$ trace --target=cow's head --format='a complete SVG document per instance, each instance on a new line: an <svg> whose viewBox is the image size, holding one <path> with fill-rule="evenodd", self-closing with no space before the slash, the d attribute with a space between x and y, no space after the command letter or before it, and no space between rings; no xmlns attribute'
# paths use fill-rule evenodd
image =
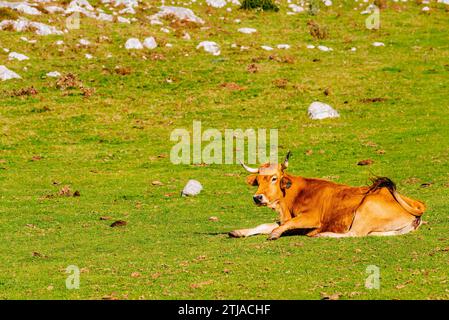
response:
<svg viewBox="0 0 449 320"><path fill-rule="evenodd" d="M258 168L252 168L246 165L242 161L241 163L245 170L253 174L247 177L247 183L253 186L258 186L257 192L254 194L253 199L256 205L261 206L267 206L274 209L279 202L285 195L286 189L290 188L292 182L284 173L288 166L288 161L291 153L288 152L284 162L280 164L272 164L268 163L263 165Z"/></svg>

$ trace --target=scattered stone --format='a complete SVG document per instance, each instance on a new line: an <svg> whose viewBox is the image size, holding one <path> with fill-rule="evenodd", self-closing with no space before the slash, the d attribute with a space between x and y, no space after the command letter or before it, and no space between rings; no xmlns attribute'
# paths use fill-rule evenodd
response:
<svg viewBox="0 0 449 320"><path fill-rule="evenodd" d="M64 33L54 27L42 23L34 22L30 21L24 18L20 18L16 20L5 20L0 23L0 30L13 30L19 32L29 31L32 30L38 35L44 36L49 35L61 35Z"/></svg>
<svg viewBox="0 0 449 320"><path fill-rule="evenodd" d="M79 42L80 45L86 47L90 45L91 43L89 40L85 39L80 39Z"/></svg>
<svg viewBox="0 0 449 320"><path fill-rule="evenodd" d="M378 47L385 46L385 44L381 42L374 42L371 44L375 47Z"/></svg>
<svg viewBox="0 0 449 320"><path fill-rule="evenodd" d="M19 12L24 14L33 15L40 15L43 13L26 2L18 2L10 3L12 2L1 1L0 4L0 8L8 8Z"/></svg>
<svg viewBox="0 0 449 320"><path fill-rule="evenodd" d="M253 28L242 28L238 29L238 32L246 34L251 34L257 32L257 30Z"/></svg>
<svg viewBox="0 0 449 320"><path fill-rule="evenodd" d="M62 74L57 71L53 71L46 74L47 77L60 77L61 75Z"/></svg>
<svg viewBox="0 0 449 320"><path fill-rule="evenodd" d="M10 70L6 67L4 65L0 65L0 79L3 81L14 79L21 79L21 77L16 73Z"/></svg>
<svg viewBox="0 0 449 320"><path fill-rule="evenodd" d="M215 216L211 216L210 218L209 216L209 221L216 222L220 221L219 220L219 218Z"/></svg>
<svg viewBox="0 0 449 320"><path fill-rule="evenodd" d="M217 56L221 54L220 48L217 43L216 43L212 41L202 41L201 44L200 42L196 48L197 49L203 48L204 50L205 51L212 54L212 55Z"/></svg>
<svg viewBox="0 0 449 320"><path fill-rule="evenodd" d="M333 49L323 45L319 45L317 48L322 51L326 52L333 51Z"/></svg>
<svg viewBox="0 0 449 320"><path fill-rule="evenodd" d="M198 194L202 191L203 188L200 182L196 180L189 180L182 192L182 196L194 196Z"/></svg>
<svg viewBox="0 0 449 320"><path fill-rule="evenodd" d="M180 20L185 20L196 23L200 24L204 24L204 21L195 15L191 9L181 7L169 6L161 6L159 12L149 17L151 24L161 24L163 23L159 20L167 16L174 16Z"/></svg>
<svg viewBox="0 0 449 320"><path fill-rule="evenodd" d="M8 56L8 60L19 60L17 61L30 60L28 59L30 58L25 55L15 52L10 52Z"/></svg>
<svg viewBox="0 0 449 320"><path fill-rule="evenodd" d="M149 37L144 40L143 45L144 47L151 50L156 48L158 46L154 37Z"/></svg>
<svg viewBox="0 0 449 320"><path fill-rule="evenodd" d="M224 0L206 0L207 5L216 8L221 8L225 6L226 6L227 2Z"/></svg>
<svg viewBox="0 0 449 320"><path fill-rule="evenodd" d="M290 45L286 44L281 44L277 45L277 48L280 49L289 49L290 47Z"/></svg>
<svg viewBox="0 0 449 320"><path fill-rule="evenodd" d="M320 102L314 102L309 106L308 111L309 118L315 120L319 120L329 118L336 118L340 116L339 113L330 106L327 104Z"/></svg>
<svg viewBox="0 0 449 320"><path fill-rule="evenodd" d="M289 4L288 7L293 11L291 12L297 13L304 12L304 8L296 4Z"/></svg>
<svg viewBox="0 0 449 320"><path fill-rule="evenodd" d="M125 44L125 48L128 50L139 50L143 49L143 46L139 39L135 38L131 38L127 40Z"/></svg>

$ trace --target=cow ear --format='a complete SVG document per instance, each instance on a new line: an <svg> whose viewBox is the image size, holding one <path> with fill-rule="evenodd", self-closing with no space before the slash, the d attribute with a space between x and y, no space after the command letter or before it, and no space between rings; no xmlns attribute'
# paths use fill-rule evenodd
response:
<svg viewBox="0 0 449 320"><path fill-rule="evenodd" d="M283 190L288 189L290 188L292 184L292 180L290 178L286 177L282 177L280 184L281 189Z"/></svg>
<svg viewBox="0 0 449 320"><path fill-rule="evenodd" d="M246 180L249 185L253 186L257 186L258 184L257 178L257 174L251 174L253 175L249 175Z"/></svg>

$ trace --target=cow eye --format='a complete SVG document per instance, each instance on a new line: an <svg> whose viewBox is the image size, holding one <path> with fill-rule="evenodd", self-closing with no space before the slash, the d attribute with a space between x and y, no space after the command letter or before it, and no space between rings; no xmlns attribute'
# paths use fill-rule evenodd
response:
<svg viewBox="0 0 449 320"><path fill-rule="evenodd" d="M277 181L277 177L275 176L273 176L271 182L272 180L272 184L273 183Z"/></svg>

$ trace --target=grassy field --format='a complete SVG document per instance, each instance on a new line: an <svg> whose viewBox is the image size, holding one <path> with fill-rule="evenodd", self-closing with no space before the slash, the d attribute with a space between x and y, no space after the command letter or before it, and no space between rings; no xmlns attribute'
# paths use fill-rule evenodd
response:
<svg viewBox="0 0 449 320"><path fill-rule="evenodd" d="M286 15L285 3L279 12L261 13L209 8L195 4L190 6L209 28L188 28L191 41L176 37L174 28L167 34L143 19L156 8L137 12L138 22L128 25L82 18L80 30L73 30L63 36L37 36L29 32L0 31L0 47L28 55L30 61L7 61L7 52L0 51L1 63L21 75L23 79L0 82L0 103L0 299L318 299L335 293L342 299L449 299L449 159L449 36L449 6L433 3L427 14L414 2L394 4L381 12L381 29L373 32L365 28L365 18L351 1L337 2L331 7L322 7L318 15ZM397 183L400 192L425 202L429 210L423 215L426 222L417 232L400 237L321 239L293 236L267 242L264 235L245 239L229 239L226 232L276 220L273 211L252 205L253 187L245 185L245 173L239 165L173 165L170 161L170 132L176 128L192 129L192 120L202 121L203 128L278 128L281 155L293 151L288 172L308 177L320 177L347 184L365 185L372 174L387 176ZM308 119L307 108L315 100L330 104L341 113L341 118L318 121ZM128 38L154 36L160 45L156 50L126 51L123 45ZM75 73L84 88L61 89L56 86L57 79L44 77L47 72ZM382 285L378 291L365 289L366 269L370 264L380 267ZM80 290L66 290L66 266L75 265L81 269ZM201 181L205 190L197 197L180 197L180 192L189 178ZM328 28L328 38L315 41L306 25L310 19ZM194 48L202 40L216 41L222 48L219 57ZM263 51L259 46L283 43L292 45L288 50ZM306 49L307 44L331 46L332 52ZM59 196L59 191L66 185L80 197ZM54 15L50 24L64 29L64 17ZM250 36L236 31L243 26L259 30ZM33 86L39 93L25 96L19 90ZM81 37L93 43L87 48L76 47ZM372 166L357 166L358 160L373 159ZM126 220L127 226L109 227L114 220ZM21 36L39 40L34 45L20 40ZM223 83L236 83L242 90L231 90ZM257 73L247 72L250 64L256 64ZM374 41L385 42L385 47L372 47ZM45 15L32 20L48 22L49 16ZM60 47L53 44L60 38L66 43ZM242 51L231 44L250 47ZM160 186L151 185L154 180L164 183ZM219 221L208 221L211 216L219 217ZM94 57L89 60L84 57L87 52ZM112 220L99 220L106 215Z"/></svg>

